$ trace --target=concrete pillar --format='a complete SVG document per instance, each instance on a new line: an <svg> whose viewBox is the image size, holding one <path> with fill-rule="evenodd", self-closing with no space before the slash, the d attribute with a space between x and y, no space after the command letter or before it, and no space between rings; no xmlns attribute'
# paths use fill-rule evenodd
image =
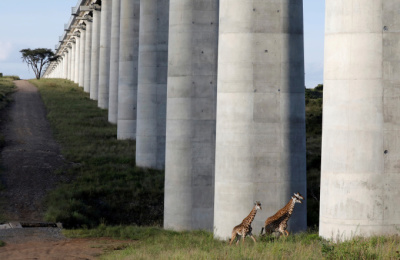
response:
<svg viewBox="0 0 400 260"><path fill-rule="evenodd" d="M214 236L223 239L230 237L233 227L241 222L257 200L262 202L263 210L258 212L253 224L253 233L258 234L266 219L287 204L293 193L299 192L306 197L306 157L304 73L303 18L303 5L301 0L266 0L262 1L220 0L220 17L219 40L217 112L216 139ZM289 231L305 231L307 227L306 218L306 199L303 204L297 205L289 222Z"/></svg>
<svg viewBox="0 0 400 260"><path fill-rule="evenodd" d="M98 105L100 108L107 109L109 102L109 86L110 64L110 56L111 34L112 0L102 0L101 24L100 41L100 46L99 69L100 72L99 77L99 82Z"/></svg>
<svg viewBox="0 0 400 260"><path fill-rule="evenodd" d="M63 71L64 59L62 55L61 55L60 59L58 60L60 60L59 65L59 78L63 78Z"/></svg>
<svg viewBox="0 0 400 260"><path fill-rule="evenodd" d="M366 0L360 5L359 1L351 0L346 1L326 0L324 76L323 132L322 143L320 214L319 232L322 237L335 240L345 240L355 236L390 235L399 234L400 216L398 199L400 194L399 164L400 158L399 142L400 138L400 105L399 101L400 69L399 63L400 57L400 20L398 14L400 10L400 2L395 0Z"/></svg>
<svg viewBox="0 0 400 260"><path fill-rule="evenodd" d="M65 50L64 49L63 58L64 63L63 68L63 78L66 79L67 79L68 69L68 52Z"/></svg>
<svg viewBox="0 0 400 260"><path fill-rule="evenodd" d="M181 230L202 229L213 230L214 184L215 130L218 36L218 14L219 0L201 2L186 0L170 0L168 62L167 116L166 129L165 199L164 206L164 227L168 229Z"/></svg>
<svg viewBox="0 0 400 260"><path fill-rule="evenodd" d="M121 0L115 0L111 3L113 4L112 9L112 17L111 36L110 59L110 71L109 94L108 119L110 123L117 124L118 100L118 91L119 69L119 58L120 36L120 20L121 4Z"/></svg>
<svg viewBox="0 0 400 260"><path fill-rule="evenodd" d="M75 80L75 58L76 44L76 40L75 37L71 43L71 65L70 70L71 68L70 76L70 80L73 81Z"/></svg>
<svg viewBox="0 0 400 260"><path fill-rule="evenodd" d="M85 57L86 31L85 29L81 29L80 32L81 32L80 39L80 46L79 65L79 74L78 85L81 87L83 87L84 83L84 77L85 61ZM82 23L81 26L83 26Z"/></svg>
<svg viewBox="0 0 400 260"><path fill-rule="evenodd" d="M98 93L99 71L99 65L100 37L101 15L99 10L93 10L93 14L92 37L92 44L91 51L92 49L91 58L91 67L90 94L90 98L94 100L98 100Z"/></svg>
<svg viewBox="0 0 400 260"><path fill-rule="evenodd" d="M70 80L71 80L71 59L72 45L70 42L67 47L67 64L68 62L67 67L67 79Z"/></svg>
<svg viewBox="0 0 400 260"><path fill-rule="evenodd" d="M137 106L138 110L137 119L136 156L136 165L143 167L147 167L159 169L164 169L165 165L165 145L166 123L166 105L168 56L169 0L146 0L141 3L139 38L139 48L138 93Z"/></svg>
<svg viewBox="0 0 400 260"><path fill-rule="evenodd" d="M79 80L79 74L80 56L80 46L81 44L80 33L78 30L77 35L75 38L76 40L75 53L74 74L74 82L78 84Z"/></svg>
<svg viewBox="0 0 400 260"><path fill-rule="evenodd" d="M58 62L57 71L58 69L57 74L57 78L62 78L62 73L63 69L62 71L63 64L63 60L62 56L58 59Z"/></svg>
<svg viewBox="0 0 400 260"><path fill-rule="evenodd" d="M118 93L118 111L117 134L117 139L136 139L136 120L137 84L138 49L140 4L140 0L121 0L120 41L120 53Z"/></svg>
<svg viewBox="0 0 400 260"><path fill-rule="evenodd" d="M84 76L84 91L88 93L90 92L91 69L91 63L92 43L92 20L90 16L86 21L86 32L85 51L85 55Z"/></svg>

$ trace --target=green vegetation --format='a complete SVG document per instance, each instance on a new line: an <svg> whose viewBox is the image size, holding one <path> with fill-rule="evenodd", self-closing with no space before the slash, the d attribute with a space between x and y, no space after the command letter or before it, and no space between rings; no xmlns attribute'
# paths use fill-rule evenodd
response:
<svg viewBox="0 0 400 260"><path fill-rule="evenodd" d="M47 116L52 126L55 137L62 146L62 153L68 162L72 162L66 173L72 180L61 185L49 195L47 202L48 206L46 217L48 221L62 222L65 227L93 227L103 223L110 225L126 224L147 225L158 225L162 224L164 174L160 171L139 168L135 166L135 142L128 140L117 140L116 136L117 130L116 126L108 123L107 111L99 109L96 101L90 100L89 95L70 81L65 80L43 79L30 81L38 87L48 112Z"/></svg>
<svg viewBox="0 0 400 260"><path fill-rule="evenodd" d="M306 130L307 162L307 215L307 222L309 227L316 227L319 223L319 209L320 187L320 171L321 157L322 113L322 107L323 85L319 85L313 89L305 89L306 115Z"/></svg>
<svg viewBox="0 0 400 260"><path fill-rule="evenodd" d="M1 73L0 82L0 111L6 107L11 101L12 103L12 99L10 95L15 91L15 86L13 82L14 78L14 76L3 76ZM5 144L5 140L3 135L0 135L0 149L2 149L3 148ZM0 223L1 223L5 221L5 217L0 212ZM0 241L0 247L6 246L5 245L4 241ZM5 203L4 202L1 197L0 200L0 204L1 204ZM4 188L2 184L0 182L0 190ZM1 125L3 120L1 117L0 119L0 123ZM0 172L1 174L1 169Z"/></svg>
<svg viewBox="0 0 400 260"><path fill-rule="evenodd" d="M51 49L43 48L31 49L27 48L29 49L23 49L19 51L22 55L22 60L27 63L28 67L30 67L33 71L35 73L36 79L40 79L42 75L42 72L46 65L48 64L52 61L57 59L58 58Z"/></svg>
<svg viewBox="0 0 400 260"><path fill-rule="evenodd" d="M4 77L0 77L0 111L6 107L12 100L11 94L15 91L15 86L13 82L14 79L19 77L15 76L2 76ZM5 143L4 136L0 135L0 149L4 147ZM1 125L3 119L1 117L0 119L0 123ZM0 188L1 190L2 186L0 183ZM2 218L0 216L0 222Z"/></svg>
<svg viewBox="0 0 400 260"><path fill-rule="evenodd" d="M7 75L2 77L10 80L20 80L20 77L19 76L11 75Z"/></svg>
<svg viewBox="0 0 400 260"><path fill-rule="evenodd" d="M69 162L73 162L72 166L68 171L75 181L65 184L51 194L48 200L47 220L63 222L66 227L76 227L80 225L94 227L100 223L149 225L161 223L163 210L163 189L164 179L163 172L139 168L135 166L134 156L135 152L135 141L116 141L116 126L107 123L107 112L98 108L96 102L89 99L88 95L70 81L46 79L42 81L32 80L34 84L38 86L48 111L48 117L52 125L56 137L63 146L62 153ZM319 212L320 168L321 152L322 112L322 96L323 86L319 85L313 89L306 89L307 162L308 184L308 226L313 227L318 226Z"/></svg>
<svg viewBox="0 0 400 260"><path fill-rule="evenodd" d="M2 76L4 77L0 77L0 110L2 109L9 104L12 100L11 96L9 95L15 91L15 86L13 82L15 76Z"/></svg>
<svg viewBox="0 0 400 260"><path fill-rule="evenodd" d="M246 238L244 245L236 246L229 246L227 241L219 241L214 239L211 232L202 231L180 232L169 231L154 227L119 226L109 227L101 224L98 228L90 230L68 230L64 232L67 237L108 237L127 240L125 246L118 248L113 252L103 255L101 259L220 259L399 259L400 237L396 236L390 237L355 238L349 241L341 243L333 243L320 238L316 232L301 233L287 237L276 238L272 236L257 238L258 243L254 244L250 238Z"/></svg>

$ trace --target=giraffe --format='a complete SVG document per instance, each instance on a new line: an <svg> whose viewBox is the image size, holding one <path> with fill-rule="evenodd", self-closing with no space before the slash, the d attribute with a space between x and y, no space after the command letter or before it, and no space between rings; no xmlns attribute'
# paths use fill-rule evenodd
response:
<svg viewBox="0 0 400 260"><path fill-rule="evenodd" d="M294 207L296 203L301 203L304 198L300 193L294 193L294 194L289 201L286 206L285 206L281 209L274 215L270 217L265 221L265 225L264 226L261 230L261 235L263 235L263 230L265 230L265 234L264 235L267 233L271 234L273 232L279 232L284 235L288 237L289 233L286 229L287 227L287 223L293 212Z"/></svg>
<svg viewBox="0 0 400 260"><path fill-rule="evenodd" d="M230 246L235 238L237 239L236 246L239 242L241 236L242 238L242 243L244 243L244 239L246 236L250 236L256 244L256 240L252 234L252 229L251 224L253 221L258 209L262 210L261 203L257 200L253 208L248 216L244 219L243 219L242 223L234 227L232 231L232 236L229 244Z"/></svg>

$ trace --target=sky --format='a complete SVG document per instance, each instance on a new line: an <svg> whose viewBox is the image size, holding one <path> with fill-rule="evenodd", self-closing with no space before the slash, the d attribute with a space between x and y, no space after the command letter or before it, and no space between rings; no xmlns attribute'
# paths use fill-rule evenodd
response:
<svg viewBox="0 0 400 260"><path fill-rule="evenodd" d="M55 46L58 42L59 36L63 35L64 25L69 21L71 14L71 7L76 6L78 0L0 0L0 72L4 75L17 75L24 79L34 78L34 74L21 59L21 55L19 50L26 48L48 48L54 50ZM324 30L325 0L303 0L304 10L304 35L305 57L305 84L307 88L312 88L323 82L323 52Z"/></svg>

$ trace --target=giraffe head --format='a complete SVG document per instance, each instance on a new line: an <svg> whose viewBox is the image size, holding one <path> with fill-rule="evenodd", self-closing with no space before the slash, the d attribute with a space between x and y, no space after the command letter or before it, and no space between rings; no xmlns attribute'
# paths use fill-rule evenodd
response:
<svg viewBox="0 0 400 260"><path fill-rule="evenodd" d="M301 194L297 192L298 193L294 193L293 197L292 195L292 199L293 199L295 203L302 203L302 201L304 198Z"/></svg>
<svg viewBox="0 0 400 260"><path fill-rule="evenodd" d="M260 201L257 201L253 204L256 206L254 206L257 211L258 209L262 210L261 204Z"/></svg>

